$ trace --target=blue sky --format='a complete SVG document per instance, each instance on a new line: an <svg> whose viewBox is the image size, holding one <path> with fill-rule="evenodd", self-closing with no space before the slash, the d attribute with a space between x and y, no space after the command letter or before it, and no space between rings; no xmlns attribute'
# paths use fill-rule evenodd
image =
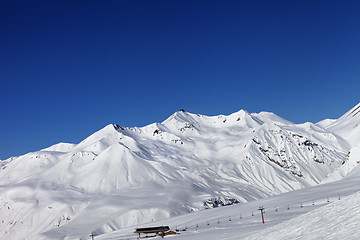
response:
<svg viewBox="0 0 360 240"><path fill-rule="evenodd" d="M360 1L196 1L9 1L0 3L0 79L1 83L0 106L0 160L44 148L59 142L78 143L86 137L110 123L116 123L125 126L142 126L164 120L174 112L182 108L190 112L208 115L230 114L241 109L251 112L269 111L295 123L314 122L327 118L337 118L354 106L360 101Z"/></svg>

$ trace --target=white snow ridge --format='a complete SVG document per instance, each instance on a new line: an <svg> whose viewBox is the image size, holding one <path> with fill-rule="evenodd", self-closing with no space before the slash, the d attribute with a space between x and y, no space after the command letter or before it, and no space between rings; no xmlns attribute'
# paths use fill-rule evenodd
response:
<svg viewBox="0 0 360 240"><path fill-rule="evenodd" d="M318 123L294 124L269 112L251 113L241 110L228 116L205 116L180 110L161 123L156 123L140 128L127 128L116 125L109 125L77 144L60 143L45 149L5 160L0 162L0 239L91 239L90 234L97 239L137 239L134 228L167 225L179 234L170 236L176 239L317 239L325 237L329 239L357 239L360 233L356 225L359 221L359 191L360 169L360 103L337 120L325 120ZM258 207L265 207L265 224L260 223Z"/></svg>

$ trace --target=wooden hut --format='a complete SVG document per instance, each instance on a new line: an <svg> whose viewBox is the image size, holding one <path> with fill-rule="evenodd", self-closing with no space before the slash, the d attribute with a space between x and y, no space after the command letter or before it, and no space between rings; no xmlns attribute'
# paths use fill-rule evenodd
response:
<svg viewBox="0 0 360 240"><path fill-rule="evenodd" d="M155 236L158 235L163 237L169 234L165 234L170 231L170 230L169 226L160 226L158 227L139 228L136 228L134 233L140 234L138 238L141 238L141 234L155 233Z"/></svg>

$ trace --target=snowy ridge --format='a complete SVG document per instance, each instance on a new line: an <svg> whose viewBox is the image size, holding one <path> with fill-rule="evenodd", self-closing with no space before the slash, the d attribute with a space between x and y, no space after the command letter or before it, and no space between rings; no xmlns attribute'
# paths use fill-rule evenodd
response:
<svg viewBox="0 0 360 240"><path fill-rule="evenodd" d="M358 104L347 113L344 115L348 116L355 117L360 111L360 103Z"/></svg>
<svg viewBox="0 0 360 240"><path fill-rule="evenodd" d="M360 140L360 114L358 114L360 111L360 103L356 105L356 106L346 113L343 116L336 120L326 128L327 130L336 134L343 138L344 138L353 146L355 146Z"/></svg>
<svg viewBox="0 0 360 240"><path fill-rule="evenodd" d="M30 239L43 239L77 236L93 232L101 234L118 229L204 209L206 201L210 199L221 199L227 201L249 202L282 193L316 185L325 181L329 182L343 178L357 166L357 161L351 159L356 156L356 151L351 152L351 143L346 139L347 135L356 136L346 123L355 124L360 114L355 114L359 111L355 107L351 114L332 122L327 128L310 123L294 124L269 112L252 113L242 110L227 116L205 116L180 110L161 123L154 123L144 127L127 128L111 124L91 135L78 144L70 144L60 143L45 149L1 162L0 179L0 233L0 239L20 239L26 237ZM31 235L27 236L30 228Z"/></svg>
<svg viewBox="0 0 360 240"><path fill-rule="evenodd" d="M75 144L65 143L59 143L57 144L56 144L47 148L41 150L41 151L56 152L68 152L72 150L75 146Z"/></svg>

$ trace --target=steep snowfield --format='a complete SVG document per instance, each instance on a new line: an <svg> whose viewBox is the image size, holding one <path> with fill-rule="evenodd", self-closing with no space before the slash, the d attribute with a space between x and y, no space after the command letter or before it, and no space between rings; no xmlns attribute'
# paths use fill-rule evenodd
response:
<svg viewBox="0 0 360 240"><path fill-rule="evenodd" d="M353 108L338 119L334 121L329 125L326 128L327 130L336 134L342 137L348 141L352 146L358 145L360 141L360 103Z"/></svg>
<svg viewBox="0 0 360 240"><path fill-rule="evenodd" d="M350 145L350 149L346 157L343 165L338 169L329 175L327 179L323 182L333 181L334 180L339 180L346 176L350 172L357 166L360 160L360 103L359 103L349 111L343 115L343 116L336 120L331 121L331 124L326 125L326 130L335 134L341 137L347 141Z"/></svg>
<svg viewBox="0 0 360 240"><path fill-rule="evenodd" d="M84 236L92 232L98 235L115 230L204 209L204 202L210 199L220 199L224 202L238 201L244 203L286 192L340 179L346 175L357 166L356 153L353 142L347 142L346 133L353 139L352 128L347 128L343 122L354 124L357 120L353 120L357 112L355 107L348 117L334 121L325 128L311 123L294 124L271 113L251 113L241 110L228 116L208 116L193 114L180 110L161 123L156 123L140 128L127 128L116 125L109 125L90 136L78 144L69 144L61 143L42 150L6 160L1 162L0 179L0 239L46 239Z"/></svg>

